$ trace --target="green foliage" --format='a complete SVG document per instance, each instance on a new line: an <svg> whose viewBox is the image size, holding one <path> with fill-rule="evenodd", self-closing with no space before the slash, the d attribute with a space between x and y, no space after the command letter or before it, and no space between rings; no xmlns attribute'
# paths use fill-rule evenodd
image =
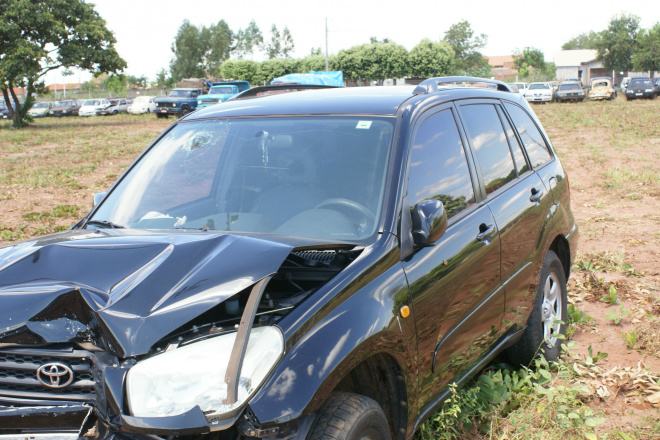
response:
<svg viewBox="0 0 660 440"><path fill-rule="evenodd" d="M262 47L264 41L262 33L256 24L254 20L252 20L246 29L239 29L235 36L236 40L233 54L239 59L243 59L244 57L252 54L255 48Z"/></svg>
<svg viewBox="0 0 660 440"><path fill-rule="evenodd" d="M295 46L289 29L285 26L281 33L274 23L271 28L271 37L268 43L265 43L264 47L264 51L268 57L268 59L281 58L289 58Z"/></svg>
<svg viewBox="0 0 660 440"><path fill-rule="evenodd" d="M475 36L468 21L463 20L450 26L449 30L445 32L444 41L450 45L455 53L455 67L460 72L467 72L468 69L475 68L480 69L489 63L478 50L486 46L487 42L487 36L483 34Z"/></svg>
<svg viewBox="0 0 660 440"><path fill-rule="evenodd" d="M175 57L170 64L170 71L175 83L183 78L194 78L211 76L229 56L234 38L232 31L224 20L220 20L217 24L207 27L203 26L199 28L191 24L188 20L184 20L177 32L172 48Z"/></svg>
<svg viewBox="0 0 660 440"><path fill-rule="evenodd" d="M524 426L527 433L526 438L538 438L534 436L543 433L543 438L578 438L592 434L595 427L602 423L603 419L594 417L594 411L584 405L578 396L585 392L584 387L566 385L557 378L569 378L572 374L570 365L566 364L549 363L541 357L534 361L534 369L524 368L515 370L505 364L501 364L479 376L475 385L457 391L456 384L450 385L450 395L439 411L422 425L416 436L416 440L455 439L477 437L479 433L491 439L496 432L501 433L507 429L517 431Z"/></svg>
<svg viewBox="0 0 660 440"><path fill-rule="evenodd" d="M124 75L113 75L108 78L106 85L106 89L116 94L122 93L126 91L126 79Z"/></svg>
<svg viewBox="0 0 660 440"><path fill-rule="evenodd" d="M633 66L635 70L642 71L660 71L660 22L658 22L650 30L643 30L639 32L638 37L637 44L634 50L633 57Z"/></svg>
<svg viewBox="0 0 660 440"><path fill-rule="evenodd" d="M597 44L597 48L598 52L597 59L603 61L604 70L629 71L633 69L633 54L637 41L640 18L634 15L621 14L612 18L607 29L601 33L601 38Z"/></svg>
<svg viewBox="0 0 660 440"><path fill-rule="evenodd" d="M554 63L549 63L545 61L543 52L537 48L525 47L523 50L514 52L514 66L518 69L520 77L527 78L531 81L541 81L554 79L555 75L556 67Z"/></svg>
<svg viewBox="0 0 660 440"><path fill-rule="evenodd" d="M258 72L260 80L260 82L264 81L269 84L273 79L288 74L297 72L298 63L296 61L287 59L271 59L260 63Z"/></svg>
<svg viewBox="0 0 660 440"><path fill-rule="evenodd" d="M107 29L105 22L95 10L93 4L86 3L82 0L55 0L23 1L0 2L0 79L0 89L13 95L13 87L26 87L28 98L43 88L42 77L51 70L74 67L97 72L120 72L126 65L125 61L119 56L114 46L115 40L112 32ZM26 104L24 112L11 112L14 127L24 126L25 115L29 108Z"/></svg>
<svg viewBox="0 0 660 440"><path fill-rule="evenodd" d="M168 77L167 72L163 67L156 75L156 86L163 89L168 88L172 88L176 86L176 80L172 77Z"/></svg>
<svg viewBox="0 0 660 440"><path fill-rule="evenodd" d="M310 55L303 58L297 60L298 64L298 72L305 73L313 71L325 71L325 56L319 55ZM329 70L336 70L334 67L335 60L335 56L330 56L328 62L329 60Z"/></svg>
<svg viewBox="0 0 660 440"><path fill-rule="evenodd" d="M624 316L633 313L629 310L624 310L624 306L622 303L618 311L614 310L610 311L610 312L606 317L606 319L612 321L615 325L619 325Z"/></svg>
<svg viewBox="0 0 660 440"><path fill-rule="evenodd" d="M614 284L610 284L608 294L604 295L601 299L605 302L610 304L611 305L615 305L619 303L619 299L617 295L617 290Z"/></svg>
<svg viewBox="0 0 660 440"><path fill-rule="evenodd" d="M622 336L626 343L628 349L634 349L635 346L637 341L637 332L634 328L633 330L626 332L623 333Z"/></svg>
<svg viewBox="0 0 660 440"><path fill-rule="evenodd" d="M449 75L454 71L456 59L453 48L446 42L434 42L428 39L424 39L419 43L409 52L408 57L409 74L414 77L419 77L426 78L434 76L444 76Z"/></svg>
<svg viewBox="0 0 660 440"><path fill-rule="evenodd" d="M382 80L390 78L399 78L406 75L409 69L407 65L408 55L405 48L392 42L379 42L377 43L365 44L340 51L337 55L335 61L336 70L341 70L347 80L362 80L373 81Z"/></svg>
<svg viewBox="0 0 660 440"><path fill-rule="evenodd" d="M600 41L601 37L600 33L592 31L587 32L589 33L583 33L573 38L567 42L562 45L562 50L573 50L588 49L597 50L598 42Z"/></svg>
<svg viewBox="0 0 660 440"><path fill-rule="evenodd" d="M244 80L248 81L252 84L260 84L261 76L259 67L259 63L249 60L228 60L223 63L220 68L220 75L222 79Z"/></svg>

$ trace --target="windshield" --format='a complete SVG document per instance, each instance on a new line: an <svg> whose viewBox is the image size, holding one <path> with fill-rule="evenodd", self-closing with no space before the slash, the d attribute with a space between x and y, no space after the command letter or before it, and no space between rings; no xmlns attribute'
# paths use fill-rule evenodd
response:
<svg viewBox="0 0 660 440"><path fill-rule="evenodd" d="M195 121L177 125L155 145L108 197L91 219L136 229L161 229L186 228L280 234L340 241L364 241L375 235L383 194L394 120L390 118L356 117L279 117L230 120Z"/></svg>
<svg viewBox="0 0 660 440"><path fill-rule="evenodd" d="M33 105L33 108L47 108L49 107L49 103L45 102L38 102Z"/></svg>
<svg viewBox="0 0 660 440"><path fill-rule="evenodd" d="M539 89L550 89L550 87L548 84L544 83L532 83L529 88L530 90Z"/></svg>
<svg viewBox="0 0 660 440"><path fill-rule="evenodd" d="M630 86L652 86L652 83L650 79L634 79L630 81Z"/></svg>
<svg viewBox="0 0 660 440"><path fill-rule="evenodd" d="M593 87L608 87L609 85L609 81L603 80L599 80L601 81L594 81L593 83Z"/></svg>
<svg viewBox="0 0 660 440"><path fill-rule="evenodd" d="M235 93L235 89L232 87L225 86L223 87L212 87L209 92L209 94L231 94Z"/></svg>
<svg viewBox="0 0 660 440"><path fill-rule="evenodd" d="M581 87L578 85L580 84L561 84L559 88L559 90L581 90Z"/></svg>
<svg viewBox="0 0 660 440"><path fill-rule="evenodd" d="M186 90L172 90L169 95L171 97L189 97L191 93L190 91Z"/></svg>
<svg viewBox="0 0 660 440"><path fill-rule="evenodd" d="M83 105L86 106L96 106L101 105L101 101L99 100L86 100Z"/></svg>
<svg viewBox="0 0 660 440"><path fill-rule="evenodd" d="M73 106L74 104L74 102L70 101L59 101L54 105L57 107L66 107Z"/></svg>

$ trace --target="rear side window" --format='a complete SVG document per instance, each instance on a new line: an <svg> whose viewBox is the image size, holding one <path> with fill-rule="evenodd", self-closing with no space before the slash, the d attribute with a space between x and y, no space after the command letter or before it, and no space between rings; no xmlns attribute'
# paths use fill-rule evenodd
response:
<svg viewBox="0 0 660 440"><path fill-rule="evenodd" d="M500 119L494 106L489 104L461 106L461 112L473 145L476 151L487 195L491 193L517 177L516 172L507 139L502 126Z"/></svg>
<svg viewBox="0 0 660 440"><path fill-rule="evenodd" d="M412 207L423 200L434 199L442 201L448 216L452 217L475 203L474 191L462 141L458 131L452 111L448 109L430 116L422 122L416 134L411 155L411 165L408 186L408 197Z"/></svg>
<svg viewBox="0 0 660 440"><path fill-rule="evenodd" d="M536 168L548 162L552 157L539 130L527 113L519 107L505 102L505 106L511 117L517 129L529 158L532 167Z"/></svg>
<svg viewBox="0 0 660 440"><path fill-rule="evenodd" d="M499 112L503 124L511 149L519 176L530 170L530 168L527 163L525 159L524 154L519 143L516 138L513 130L510 124L506 118L502 116L501 107Z"/></svg>

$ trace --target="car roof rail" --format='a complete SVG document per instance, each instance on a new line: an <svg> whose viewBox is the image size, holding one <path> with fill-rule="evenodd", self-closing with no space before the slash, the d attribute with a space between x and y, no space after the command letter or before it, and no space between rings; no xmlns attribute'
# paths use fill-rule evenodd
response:
<svg viewBox="0 0 660 440"><path fill-rule="evenodd" d="M413 92L414 95L429 94L445 88L449 88L452 84L456 85L464 83L480 83L493 86L499 91L513 93L513 92L508 85L500 81L482 78L463 76L454 76L452 77L439 77L426 79L417 85Z"/></svg>

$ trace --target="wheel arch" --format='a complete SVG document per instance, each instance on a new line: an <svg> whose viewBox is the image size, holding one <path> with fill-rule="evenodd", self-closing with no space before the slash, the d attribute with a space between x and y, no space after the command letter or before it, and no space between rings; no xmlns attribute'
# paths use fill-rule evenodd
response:
<svg viewBox="0 0 660 440"><path fill-rule="evenodd" d="M571 254L570 245L567 239L563 235L558 235L553 241L548 249L553 251L558 256L563 268L566 279L567 281L570 275L571 263Z"/></svg>

